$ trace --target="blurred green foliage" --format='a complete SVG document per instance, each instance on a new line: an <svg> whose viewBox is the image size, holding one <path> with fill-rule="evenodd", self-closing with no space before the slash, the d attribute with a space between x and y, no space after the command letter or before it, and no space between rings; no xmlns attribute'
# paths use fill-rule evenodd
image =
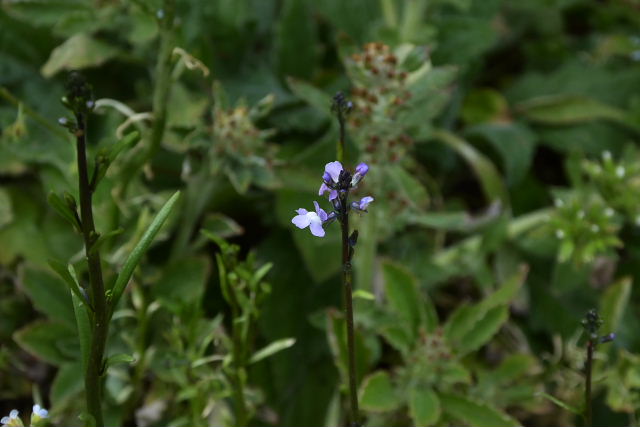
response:
<svg viewBox="0 0 640 427"><path fill-rule="evenodd" d="M81 287L86 280L82 241L71 225L64 194L77 197L74 146L66 131L55 123L65 112L60 100L67 70L80 69L93 85L97 107L89 122L89 157L107 156L110 164L94 197L96 227L107 239L101 242L107 282L113 284L136 243L169 196L180 189L183 195L138 268L117 309L111 329L105 415L108 425L232 425L240 392L253 425L339 425L344 420L345 378L344 320L340 311L339 236L332 228L322 240L296 230L290 219L318 191L324 164L334 160L339 127L330 110L330 98L340 89L356 106L348 119L346 164L368 161L372 169L361 187L376 198L368 215L353 218L360 235L355 261L357 350L361 405L368 425L582 425L583 391L584 342L579 321L589 308L599 308L605 333L616 332L615 342L598 348L594 366L595 425L637 425L640 383L640 339L636 331L640 302L632 286L640 277L640 165L640 3L636 0L322 0L219 0L203 2L180 0L19 0L0 4L0 414L17 407L26 413L36 395L50 409L54 425L75 425L83 410L80 341L71 292L55 274L72 265Z"/></svg>

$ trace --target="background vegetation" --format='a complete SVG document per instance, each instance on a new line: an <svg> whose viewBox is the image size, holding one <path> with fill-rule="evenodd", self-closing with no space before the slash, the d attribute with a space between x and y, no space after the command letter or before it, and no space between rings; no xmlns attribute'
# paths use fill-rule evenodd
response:
<svg viewBox="0 0 640 427"><path fill-rule="evenodd" d="M320 240L290 224L296 208L311 206L325 163L335 160L338 125L330 110L332 95L342 90L356 106L347 123L347 166L366 160L372 167L361 192L375 196L368 215L354 219L360 234L354 269L360 403L368 425L582 425L585 343L581 321L589 309L597 307L604 321L601 332L618 334L612 343L597 347L594 365L594 424L616 426L635 425L640 398L640 301L632 286L638 280L640 256L640 5L637 0L322 0L219 0L213 1L3 0L0 13L0 413L27 409L37 402L50 409L53 424L77 426L84 407L80 349L71 294L50 266L71 263L82 280L85 270L82 239L54 208L64 191L77 195L74 143L57 119L67 115L61 102L67 70L80 69L93 86L97 107L88 124L91 159L134 130L139 131L113 163L93 198L97 230L104 234L120 229L101 245L107 280L114 280L136 240L171 194L182 189L181 199L140 266L114 315L108 349L114 363L106 379L105 416L108 425L233 425L238 396L230 360L243 353L248 387L242 391L252 425L339 425L345 418L346 396L338 229L334 227Z"/></svg>

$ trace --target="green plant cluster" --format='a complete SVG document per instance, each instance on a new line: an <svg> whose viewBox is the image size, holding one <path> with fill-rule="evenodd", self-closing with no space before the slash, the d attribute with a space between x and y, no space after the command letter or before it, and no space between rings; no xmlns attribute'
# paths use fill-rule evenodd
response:
<svg viewBox="0 0 640 427"><path fill-rule="evenodd" d="M371 194L375 199L364 216L352 209L350 227L358 230L357 249L352 252L355 365L360 419L366 426L449 425L488 426L639 425L640 389L640 299L633 289L640 276L640 8L639 0L280 0L24 0L0 2L0 416L15 424L32 409L39 424L91 425L97 422L84 376L95 366L104 425L177 426L344 426L349 418L349 351L342 300L339 227L328 228L322 239L296 229L291 222L296 210L317 198L324 165L339 158L348 170L365 161L371 167L352 200ZM94 303L104 297L108 324L103 361L91 361L100 319ZM596 308L598 333L585 334L580 321ZM79 71L91 85L93 96L85 86L64 86L71 71ZM78 140L85 139L88 188L78 188L83 174ZM337 120L331 106L337 91L349 107ZM104 281L104 294L96 296L93 285L97 266ZM88 194L96 230L88 230L85 209Z"/></svg>

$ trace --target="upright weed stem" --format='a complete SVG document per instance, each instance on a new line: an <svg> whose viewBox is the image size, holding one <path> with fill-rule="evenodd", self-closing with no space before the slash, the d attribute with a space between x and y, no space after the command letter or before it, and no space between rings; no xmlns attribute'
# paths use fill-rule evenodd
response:
<svg viewBox="0 0 640 427"><path fill-rule="evenodd" d="M92 209L92 198L93 190L90 185L86 154L86 143L87 127L86 112L75 112L77 127L76 134L77 161L79 180L80 214L82 230L89 273L90 301L93 309L92 316L92 325L91 344L85 379L85 389L87 409L90 415L94 418L96 427L103 427L102 406L102 377L104 362L104 354L108 332L108 312L99 251L91 248L98 237L95 228Z"/></svg>
<svg viewBox="0 0 640 427"><path fill-rule="evenodd" d="M359 426L359 413L357 391L357 378L355 356L355 344L354 331L353 308L352 262L353 250L350 243L349 232L349 217L348 190L340 196L339 221L341 226L342 242L342 258L344 301L344 306L347 334L348 368L350 403L350 426ZM346 115L352 108L352 104L346 100L343 94L339 92L334 98L333 110L337 116L339 124L339 139L337 145L337 160L344 165L345 157L345 129Z"/></svg>
<svg viewBox="0 0 640 427"><path fill-rule="evenodd" d="M340 221L342 234L342 262L343 272L344 306L347 332L348 366L350 401L350 410L351 426L359 426L359 414L357 392L357 384L355 354L354 323L353 319L352 278L352 272L351 261L352 251L349 242L349 223L346 199L346 195L341 207L341 217Z"/></svg>
<svg viewBox="0 0 640 427"><path fill-rule="evenodd" d="M593 424L592 419L592 367L593 361L594 343L590 338L587 343L587 357L585 365L585 427L592 427Z"/></svg>

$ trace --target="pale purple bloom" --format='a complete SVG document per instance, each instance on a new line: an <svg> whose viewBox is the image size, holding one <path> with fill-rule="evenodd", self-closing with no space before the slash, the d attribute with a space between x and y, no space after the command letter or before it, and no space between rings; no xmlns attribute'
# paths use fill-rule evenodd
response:
<svg viewBox="0 0 640 427"><path fill-rule="evenodd" d="M322 183L318 194L321 196L328 191L330 192L329 196L329 200L332 201L338 197L338 191L329 186L334 186L338 184L340 173L342 172L343 168L342 164L338 161L334 161L326 164L325 169L323 176L323 183Z"/></svg>
<svg viewBox="0 0 640 427"><path fill-rule="evenodd" d="M356 210L365 211L370 203L374 201L374 198L370 196L365 196L359 201L358 202L354 201L351 206Z"/></svg>
<svg viewBox="0 0 640 427"><path fill-rule="evenodd" d="M338 161L334 161L326 164L325 169L325 173L322 177L328 182L330 181L325 178L327 173L335 185L339 180L340 172L342 172L343 168L342 164Z"/></svg>
<svg viewBox="0 0 640 427"><path fill-rule="evenodd" d="M323 223L329 219L329 215L323 209L319 207L318 203L314 201L316 212L310 212L303 208L297 210L295 211L299 214L292 219L292 223L301 229L309 227L311 232L315 236L322 237L326 234L322 227Z"/></svg>

